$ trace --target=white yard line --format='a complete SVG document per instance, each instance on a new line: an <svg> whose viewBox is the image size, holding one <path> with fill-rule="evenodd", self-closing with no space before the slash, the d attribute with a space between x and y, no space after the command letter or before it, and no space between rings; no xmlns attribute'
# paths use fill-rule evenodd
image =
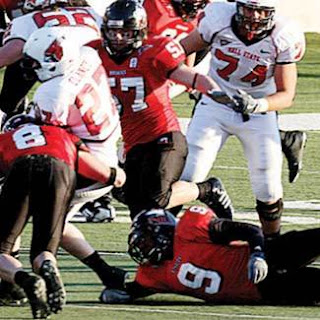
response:
<svg viewBox="0 0 320 320"><path fill-rule="evenodd" d="M167 309L163 310L165 309L148 308L132 306L133 307L118 307L102 306L104 305L98 306L90 306L67 304L66 307L72 308L87 309L91 309L106 310L124 312L150 313L185 315L202 316L207 318L209 316L214 316L224 318L252 319L261 319L284 320L314 320L319 318L299 317L277 316L254 315L244 314L229 314L213 312L201 312L183 311L165 308Z"/></svg>

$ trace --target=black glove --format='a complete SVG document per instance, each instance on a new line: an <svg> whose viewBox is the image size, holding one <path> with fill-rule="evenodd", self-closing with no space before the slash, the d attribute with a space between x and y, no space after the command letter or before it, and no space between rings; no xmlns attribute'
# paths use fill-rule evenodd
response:
<svg viewBox="0 0 320 320"><path fill-rule="evenodd" d="M233 106L234 111L238 112L244 115L247 115L251 113L257 112L266 112L268 108L267 101L264 99L256 99L254 98L249 94L242 90L238 90L238 95L234 95L233 98L235 102Z"/></svg>
<svg viewBox="0 0 320 320"><path fill-rule="evenodd" d="M263 252L255 252L250 255L250 256L248 264L248 278L252 283L256 284L260 282L265 279L268 273L268 266Z"/></svg>

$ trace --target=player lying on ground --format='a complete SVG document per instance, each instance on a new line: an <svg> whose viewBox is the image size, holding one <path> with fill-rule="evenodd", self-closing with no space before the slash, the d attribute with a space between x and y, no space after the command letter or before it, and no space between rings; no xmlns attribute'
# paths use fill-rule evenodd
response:
<svg viewBox="0 0 320 320"><path fill-rule="evenodd" d="M320 255L320 228L311 229L302 231L291 231L271 240L265 242L261 229L254 225L217 218L213 211L203 207L193 206L186 211L180 220L176 221L174 217L168 211L160 210L143 211L133 221L129 237L129 254L139 264L135 280L127 284L126 291L105 289L101 294L100 298L103 303L132 303L135 299L155 293L174 293L188 295L205 300L211 303L254 304L267 304L314 305L320 302L320 269L308 265Z"/></svg>

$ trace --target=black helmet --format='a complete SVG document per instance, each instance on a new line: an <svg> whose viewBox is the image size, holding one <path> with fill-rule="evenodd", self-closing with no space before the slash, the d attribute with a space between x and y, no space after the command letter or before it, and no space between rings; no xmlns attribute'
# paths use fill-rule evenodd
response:
<svg viewBox="0 0 320 320"><path fill-rule="evenodd" d="M133 260L140 264L143 264L148 262L152 264L159 264L161 261L172 258L173 250L173 241L176 222L175 217L168 211L161 209L153 209L149 210L145 210L140 213L134 218L129 235L128 242L129 247L128 251Z"/></svg>
<svg viewBox="0 0 320 320"><path fill-rule="evenodd" d="M25 124L32 123L36 124L40 124L40 121L37 119L27 114L17 114L7 119L9 120L6 120L3 126L2 131L5 133L13 130Z"/></svg>
<svg viewBox="0 0 320 320"><path fill-rule="evenodd" d="M177 13L182 19L186 21L191 20L195 18L199 11L205 7L208 1L209 0L172 0L172 4L174 8Z"/></svg>
<svg viewBox="0 0 320 320"><path fill-rule="evenodd" d="M147 34L147 15L143 6L138 2L131 0L119 0L112 3L106 10L101 28L102 35L104 39L104 45L111 55L125 56L131 53L133 49L136 49L140 47ZM116 40L111 38L112 29L122 29L125 31L132 31L132 35L120 46L118 45Z"/></svg>

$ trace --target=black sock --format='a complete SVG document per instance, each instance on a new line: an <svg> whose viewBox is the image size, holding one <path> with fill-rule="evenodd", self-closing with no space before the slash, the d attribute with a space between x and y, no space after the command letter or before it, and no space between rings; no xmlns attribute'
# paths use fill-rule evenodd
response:
<svg viewBox="0 0 320 320"><path fill-rule="evenodd" d="M90 255L82 260L82 262L92 269L98 276L105 286L112 288L123 288L124 282L126 272L123 270L109 265L102 259L97 251L96 251Z"/></svg>
<svg viewBox="0 0 320 320"><path fill-rule="evenodd" d="M11 252L10 255L16 259L18 259L19 261L20 255L20 251L18 248L18 250Z"/></svg>
<svg viewBox="0 0 320 320"><path fill-rule="evenodd" d="M28 273L24 271L17 271L14 276L14 279L15 283L22 287L23 287L23 283L30 277L29 273Z"/></svg>
<svg viewBox="0 0 320 320"><path fill-rule="evenodd" d="M203 181L205 182L196 183L199 189L199 195L197 199L201 201L202 201L207 198L208 194L210 194L212 187L211 183L207 181Z"/></svg>

